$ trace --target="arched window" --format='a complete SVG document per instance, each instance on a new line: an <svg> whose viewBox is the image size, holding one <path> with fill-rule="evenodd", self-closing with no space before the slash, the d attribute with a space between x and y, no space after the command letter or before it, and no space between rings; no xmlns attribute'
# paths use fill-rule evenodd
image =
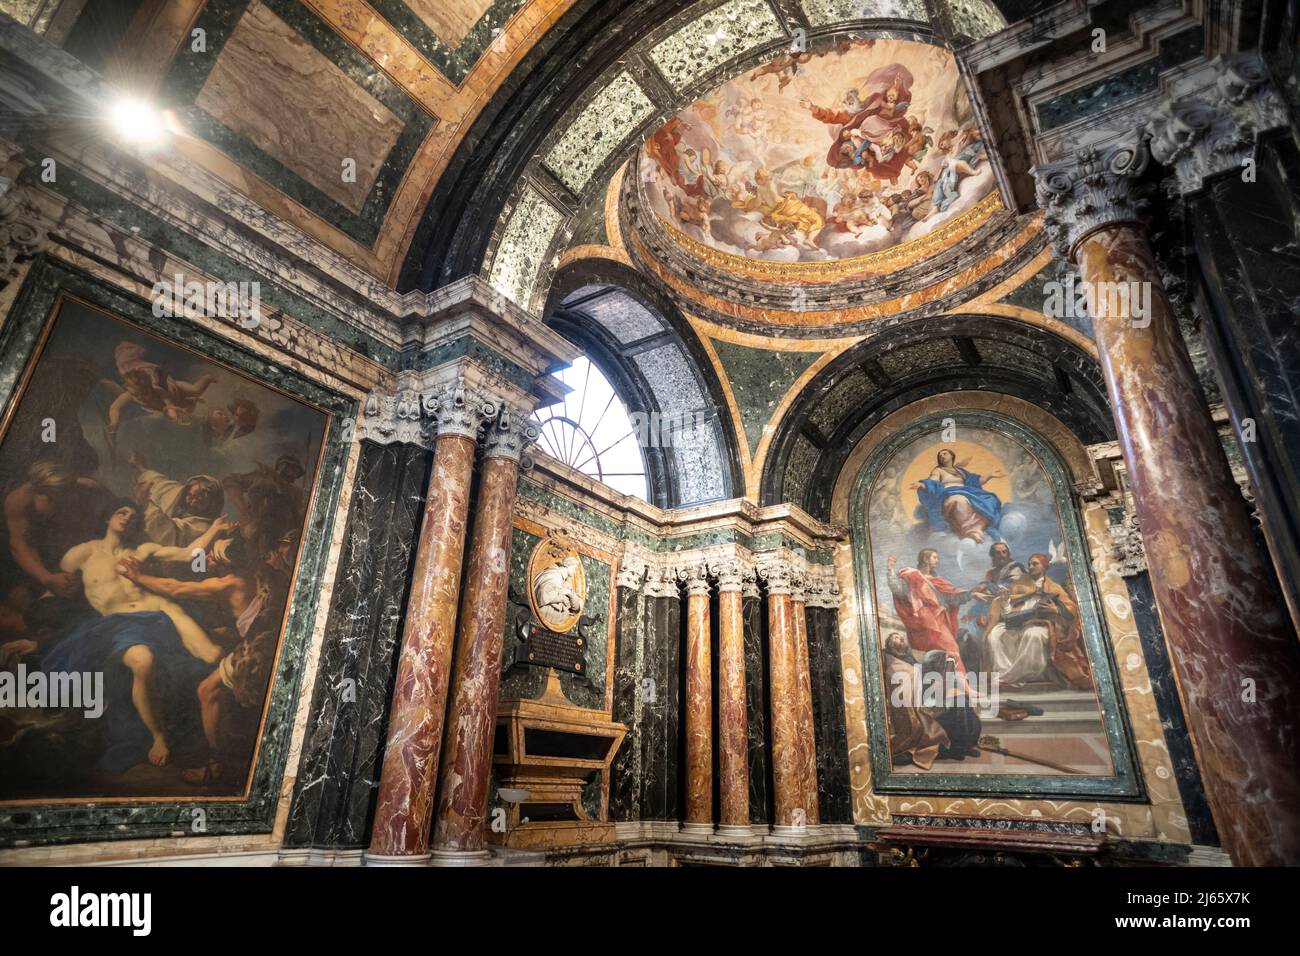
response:
<svg viewBox="0 0 1300 956"><path fill-rule="evenodd" d="M540 409L533 416L540 430L538 445L546 453L577 470L609 485L622 493L648 500L648 487L645 462L636 433L625 406L604 374L584 356L555 376L574 390L560 403Z"/></svg>

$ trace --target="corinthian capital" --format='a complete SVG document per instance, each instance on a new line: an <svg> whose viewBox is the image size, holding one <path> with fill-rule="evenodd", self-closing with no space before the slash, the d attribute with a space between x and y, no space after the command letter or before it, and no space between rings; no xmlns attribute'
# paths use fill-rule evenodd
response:
<svg viewBox="0 0 1300 956"><path fill-rule="evenodd" d="M1144 222L1149 205L1148 191L1140 181L1149 164L1150 154L1145 141L1136 134L1104 148L1086 147L1076 156L1035 167L1032 171L1037 180L1037 201L1046 212L1045 227L1058 253L1071 262L1080 241L1092 232L1113 224Z"/></svg>
<svg viewBox="0 0 1300 956"><path fill-rule="evenodd" d="M758 569L757 574L766 583L769 594L791 594L795 585L795 570L792 564L787 560L778 558L765 561Z"/></svg>
<svg viewBox="0 0 1300 956"><path fill-rule="evenodd" d="M662 568L649 567L647 571L644 588L646 596L651 598L678 597L678 587L675 574Z"/></svg>
<svg viewBox="0 0 1300 956"><path fill-rule="evenodd" d="M739 561L732 559L713 565L712 570L718 581L719 592L741 592L746 569Z"/></svg>
<svg viewBox="0 0 1300 956"><path fill-rule="evenodd" d="M466 384L463 380L458 379L444 387L436 398L437 436L456 435L475 440L484 422L497 415L500 405L499 400Z"/></svg>
<svg viewBox="0 0 1300 956"><path fill-rule="evenodd" d="M644 565L624 563L619 566L615 576L616 587L625 588L636 591L640 591L642 586L644 573L646 569Z"/></svg>
<svg viewBox="0 0 1300 956"><path fill-rule="evenodd" d="M1267 70L1256 52L1220 56L1213 62L1214 82L1209 86L1173 96L1166 100L1146 127L1153 157L1175 173L1179 190L1187 194L1199 190L1206 178L1221 173L1246 170L1252 160L1258 133L1287 124L1285 103L1269 82Z"/></svg>
<svg viewBox="0 0 1300 956"><path fill-rule="evenodd" d="M433 397L411 390L392 392L371 392L366 398L363 417L357 428L357 437L382 444L409 443L429 447L429 429L438 403Z"/></svg>
<svg viewBox="0 0 1300 956"><path fill-rule="evenodd" d="M702 561L688 566L679 568L676 573L679 580L683 582L687 590L688 595L707 595L710 589L709 576L709 568Z"/></svg>
<svg viewBox="0 0 1300 956"><path fill-rule="evenodd" d="M539 433L535 424L529 420L528 416L507 404L502 403L496 415L488 421L483 441L483 454L485 458L490 457L506 458L518 462L528 446L537 440Z"/></svg>

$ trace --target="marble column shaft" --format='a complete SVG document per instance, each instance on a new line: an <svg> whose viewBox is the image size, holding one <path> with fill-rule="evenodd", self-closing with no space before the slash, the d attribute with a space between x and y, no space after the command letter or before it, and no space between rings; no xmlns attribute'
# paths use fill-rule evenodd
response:
<svg viewBox="0 0 1300 956"><path fill-rule="evenodd" d="M474 439L450 432L438 437L427 493L405 622L369 854L382 857L423 856L428 852L432 808L446 708L455 623L475 451Z"/></svg>
<svg viewBox="0 0 1300 956"><path fill-rule="evenodd" d="M801 586L797 586L792 595L791 606L798 711L797 754L799 779L807 824L817 824L820 818L818 786L815 729L807 621L806 595Z"/></svg>
<svg viewBox="0 0 1300 956"><path fill-rule="evenodd" d="M768 577L770 731L774 796L774 819L777 826L790 827L807 822L806 795L801 779L798 736L799 719L798 690L792 604L788 580L781 581L770 571Z"/></svg>
<svg viewBox="0 0 1300 956"><path fill-rule="evenodd" d="M765 616L762 599L754 574L750 570L742 580L742 620L745 655L746 696L748 744L749 819L750 825L767 825L771 820L770 795L768 787L769 767L767 720L766 710L768 702L767 657L764 646Z"/></svg>
<svg viewBox="0 0 1300 956"><path fill-rule="evenodd" d="M512 523L519 469L517 458L491 454L491 448L483 462L464 584L452 696L434 840L434 851L476 853L484 850L484 832L505 625Z"/></svg>
<svg viewBox="0 0 1300 956"><path fill-rule="evenodd" d="M718 722L720 825L746 827L749 823L749 784L745 657L741 589L742 573L739 566L725 566L719 570Z"/></svg>
<svg viewBox="0 0 1300 956"><path fill-rule="evenodd" d="M713 825L713 781L712 777L713 743L711 632L709 585L706 568L700 567L682 573L687 589L686 661L686 790L685 823Z"/></svg>
<svg viewBox="0 0 1300 956"><path fill-rule="evenodd" d="M1077 260L1085 283L1148 283L1151 290L1149 315L1136 317L1130 309L1110 309L1106 296L1098 296L1094 325L1162 624L1169 644L1219 834L1239 865L1300 863L1300 732L1300 665L1295 638L1257 546L1245 504L1229 468L1213 421L1201 398L1192 366L1142 227L1125 222L1090 232L1077 246Z"/></svg>

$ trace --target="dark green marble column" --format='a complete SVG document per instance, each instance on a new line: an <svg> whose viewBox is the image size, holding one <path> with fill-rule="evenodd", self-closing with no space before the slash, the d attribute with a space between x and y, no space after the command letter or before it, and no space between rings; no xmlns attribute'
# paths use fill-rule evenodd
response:
<svg viewBox="0 0 1300 956"><path fill-rule="evenodd" d="M628 726L628 733L611 766L610 812L613 821L630 821L641 818L641 752L639 744L643 735L642 715L638 706L642 670L640 653L643 621L641 585L641 568L623 566L617 573L617 607L613 699L613 719Z"/></svg>
<svg viewBox="0 0 1300 956"><path fill-rule="evenodd" d="M645 624L640 687L640 797L641 819L678 821L680 812L680 797L678 784L680 737L681 602L676 581L671 573L651 569L646 579L643 620Z"/></svg>
<svg viewBox="0 0 1300 956"><path fill-rule="evenodd" d="M751 824L767 824L771 822L769 742L767 733L768 719L767 654L765 636L766 621L761 596L753 568L747 568L742 581L742 621L745 663L746 701L748 724L749 788L750 792L749 809Z"/></svg>

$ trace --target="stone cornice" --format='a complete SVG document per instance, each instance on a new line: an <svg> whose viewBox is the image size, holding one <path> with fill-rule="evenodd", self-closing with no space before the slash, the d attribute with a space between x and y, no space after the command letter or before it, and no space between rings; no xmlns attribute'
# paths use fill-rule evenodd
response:
<svg viewBox="0 0 1300 956"><path fill-rule="evenodd" d="M570 364L584 353L581 349L547 326L538 318L517 305L477 275L470 275L427 294L423 311L415 316L423 328L422 349L432 350L467 333L474 336L536 375L541 375L558 364Z"/></svg>

